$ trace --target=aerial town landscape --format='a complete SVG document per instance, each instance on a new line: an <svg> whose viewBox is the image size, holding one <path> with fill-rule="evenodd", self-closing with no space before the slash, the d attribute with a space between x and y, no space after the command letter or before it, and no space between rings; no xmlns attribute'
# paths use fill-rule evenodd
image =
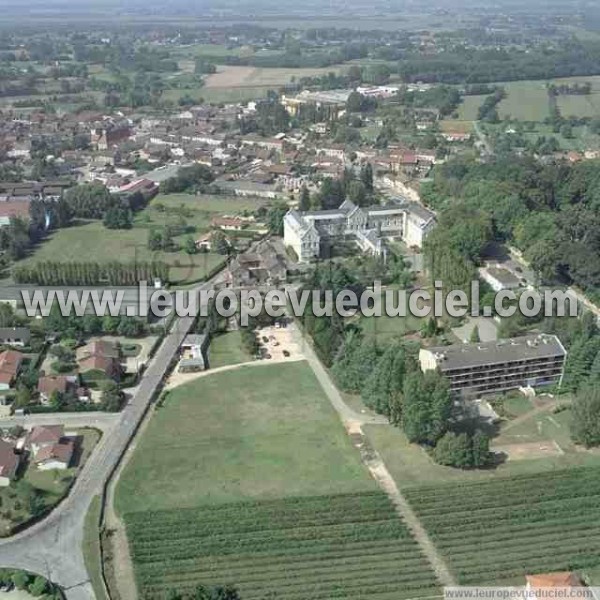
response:
<svg viewBox="0 0 600 600"><path fill-rule="evenodd" d="M584 1L516 3L467 0L278 3L271 0L142 2L135 0L4 0L0 20L0 599L15 600L450 600L451 590L512 589L528 598L600 598L600 6ZM406 293L421 301L381 314L369 306L350 312L322 310L322 297L370 297L374 306ZM264 304L245 320L230 304L254 292L261 300L277 292L285 299L276 315ZM434 307L433 294L464 299L465 314ZM184 294L207 298L198 312L178 310ZM96 298L107 292L119 300L110 311L100 310ZM571 311L560 313L560 295L568 295Z"/></svg>

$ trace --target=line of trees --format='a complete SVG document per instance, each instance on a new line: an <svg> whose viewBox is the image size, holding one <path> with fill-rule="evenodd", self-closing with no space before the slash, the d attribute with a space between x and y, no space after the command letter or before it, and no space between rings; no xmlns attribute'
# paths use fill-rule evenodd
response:
<svg viewBox="0 0 600 600"><path fill-rule="evenodd" d="M152 281L156 279L167 282L169 278L169 267L166 263L158 261L152 262L146 261L125 263L113 261L104 263L79 261L67 262L43 261L29 265L14 266L12 273L14 281L19 284L31 284L53 286L72 286L79 285L84 286L105 285L120 286L135 285L140 281Z"/></svg>
<svg viewBox="0 0 600 600"><path fill-rule="evenodd" d="M387 417L392 424L401 427L411 442L420 444L430 450L435 461L460 468L482 467L488 464L489 450L484 452L486 436L480 432L454 432L457 422L448 382L436 371L421 373L414 350L401 341L380 344L376 340L364 335L361 326L352 321L347 322L334 311L331 316L314 316L311 297L302 316L303 327L312 338L316 352L325 365L329 366L337 384L342 390L360 395L366 406ZM306 288L324 291L331 290L334 298L341 291L350 289L359 295L365 288L343 264L333 264L324 269L317 268L309 277ZM470 450L467 457L454 450L454 438L448 437L440 450L435 452L438 442L450 433L462 436L458 439L462 445L466 435Z"/></svg>

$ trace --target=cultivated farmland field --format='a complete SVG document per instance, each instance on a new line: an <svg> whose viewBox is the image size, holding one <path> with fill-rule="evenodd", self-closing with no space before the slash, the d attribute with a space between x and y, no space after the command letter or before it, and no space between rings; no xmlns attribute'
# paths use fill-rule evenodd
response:
<svg viewBox="0 0 600 600"><path fill-rule="evenodd" d="M339 67L317 68L264 68L245 66L219 66L216 73L205 77L205 89L212 89L216 88L223 89L239 88L276 87L290 83L294 78L299 79L303 77L322 75L339 71Z"/></svg>
<svg viewBox="0 0 600 600"><path fill-rule="evenodd" d="M438 592L435 576L386 495L378 491L306 361L296 363L247 367L207 376L173 390L152 418L117 486L116 505L125 522L139 593L146 600L164 600L172 587L185 592L200 584L234 584L245 600L272 598L295 600L363 599L390 600L435 596Z"/></svg>
<svg viewBox="0 0 600 600"><path fill-rule="evenodd" d="M590 568L600 564L600 468L583 467L533 475L498 478L493 481L419 488L406 490L405 494L438 549L445 557L460 584L524 584L524 574L555 572Z"/></svg>
<svg viewBox="0 0 600 600"><path fill-rule="evenodd" d="M434 575L407 529L398 518L387 496L379 492L298 498L229 504L202 508L171 511L128 513L125 517L140 592L145 599L164 599L171 588L189 592L199 583L217 585L227 582L236 586L245 600L261 600L271 596L288 600L349 599L395 600L432 596L439 593Z"/></svg>

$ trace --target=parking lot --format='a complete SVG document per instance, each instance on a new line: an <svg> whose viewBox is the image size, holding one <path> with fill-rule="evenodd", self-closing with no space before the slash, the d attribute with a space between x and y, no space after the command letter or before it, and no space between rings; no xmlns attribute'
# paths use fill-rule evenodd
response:
<svg viewBox="0 0 600 600"><path fill-rule="evenodd" d="M270 358L274 360L286 360L284 359L297 360L303 356L302 348L297 341L298 337L295 328L294 323L279 327L273 326L267 327L257 330L257 334L263 358Z"/></svg>

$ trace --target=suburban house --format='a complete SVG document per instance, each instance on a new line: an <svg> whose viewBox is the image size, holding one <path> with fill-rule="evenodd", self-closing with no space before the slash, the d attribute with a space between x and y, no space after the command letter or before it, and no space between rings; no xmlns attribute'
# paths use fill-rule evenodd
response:
<svg viewBox="0 0 600 600"><path fill-rule="evenodd" d="M213 249L213 243L214 231L210 231L199 238L195 241L196 248L200 251L207 252L211 252ZM228 246L232 245L225 236L225 241Z"/></svg>
<svg viewBox="0 0 600 600"><path fill-rule="evenodd" d="M34 455L33 462L39 470L63 470L68 469L71 465L75 448L75 444L73 440L63 440L58 443L43 447Z"/></svg>
<svg viewBox="0 0 600 600"><path fill-rule="evenodd" d="M31 337L31 333L29 328L21 327L16 327L12 328L0 328L0 344L21 347L27 346L29 344Z"/></svg>
<svg viewBox="0 0 600 600"><path fill-rule="evenodd" d="M7 487L14 479L17 473L20 463L20 456L15 451L15 445L0 438L0 487Z"/></svg>
<svg viewBox="0 0 600 600"><path fill-rule="evenodd" d="M23 356L20 352L12 350L6 350L0 354L0 390L8 390L15 382L23 361Z"/></svg>
<svg viewBox="0 0 600 600"><path fill-rule="evenodd" d="M47 405L53 393L57 392L63 395L71 391L75 393L78 399L85 402L89 400L89 392L84 388L78 386L78 377L73 375L44 375L39 378L37 389L41 404Z"/></svg>
<svg viewBox="0 0 600 600"><path fill-rule="evenodd" d="M200 371L206 369L208 363L207 358L207 350L209 343L209 337L203 334L188 334L183 341L180 347L180 351L181 357L178 370L181 372L187 372Z"/></svg>
<svg viewBox="0 0 600 600"><path fill-rule="evenodd" d="M101 371L108 377L114 379L118 379L121 373L120 354L119 344L116 342L105 340L95 340L77 350L77 359L80 372L85 373L91 371Z"/></svg>
<svg viewBox="0 0 600 600"><path fill-rule="evenodd" d="M459 344L421 349L419 353L421 371L437 370L449 380L452 391L463 396L473 397L502 392L523 387L534 387L561 383L567 352L556 335L537 334L496 341L465 344Z"/></svg>
<svg viewBox="0 0 600 600"><path fill-rule="evenodd" d="M32 429L27 436L25 442L25 448L31 452L32 462L41 470L57 469L62 470L69 468L72 461L75 448L75 444L73 440L65 439L64 427L61 425L54 425L52 426L39 426Z"/></svg>
<svg viewBox="0 0 600 600"><path fill-rule="evenodd" d="M41 449L54 446L59 443L64 436L64 426L60 425L54 425L50 426L37 426L32 429L27 436L25 443L25 448L31 452L35 456Z"/></svg>
<svg viewBox="0 0 600 600"><path fill-rule="evenodd" d="M218 217L212 219L211 223L212 227L220 229L227 231L240 231L247 226L247 222L239 217Z"/></svg>

